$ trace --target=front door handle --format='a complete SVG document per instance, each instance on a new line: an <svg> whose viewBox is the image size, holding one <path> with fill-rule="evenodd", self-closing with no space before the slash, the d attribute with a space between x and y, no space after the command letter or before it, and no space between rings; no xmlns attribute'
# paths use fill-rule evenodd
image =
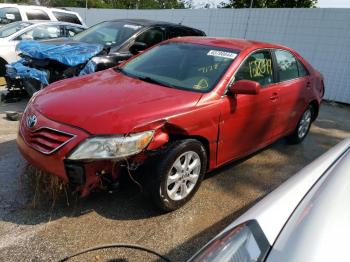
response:
<svg viewBox="0 0 350 262"><path fill-rule="evenodd" d="M270 97L270 100L274 101L278 100L279 96L278 97L278 93L274 92Z"/></svg>

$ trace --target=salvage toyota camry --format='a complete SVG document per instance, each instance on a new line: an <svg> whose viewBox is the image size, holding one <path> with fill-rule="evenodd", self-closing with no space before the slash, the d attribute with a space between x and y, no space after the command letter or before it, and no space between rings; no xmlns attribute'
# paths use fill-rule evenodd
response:
<svg viewBox="0 0 350 262"><path fill-rule="evenodd" d="M28 104L21 121L17 142L21 152L28 161L39 168L63 179L84 196L99 186L118 182L123 173L141 181L159 208L166 211L175 210L190 200L197 190L205 173L233 160L240 158L268 145L284 136L290 143L300 143L306 136L312 122L316 119L324 91L323 76L298 54L289 48L277 45L243 40L214 38L187 37L173 39L158 45L115 68L76 78L57 82L35 94Z"/></svg>

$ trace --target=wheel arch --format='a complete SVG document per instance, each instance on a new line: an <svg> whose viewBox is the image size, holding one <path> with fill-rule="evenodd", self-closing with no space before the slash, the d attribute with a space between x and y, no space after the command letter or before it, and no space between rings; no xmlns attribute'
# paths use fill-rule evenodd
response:
<svg viewBox="0 0 350 262"><path fill-rule="evenodd" d="M319 104L317 100L312 100L309 104L312 108L313 109L312 116L312 121L315 121L318 116L319 112Z"/></svg>
<svg viewBox="0 0 350 262"><path fill-rule="evenodd" d="M196 135L177 135L179 134L173 135L169 134L169 141L183 140L188 139L193 139L199 141L204 147L206 152L207 160L207 165L206 167L208 171L210 160L209 162L210 156L210 154L209 141L204 137Z"/></svg>

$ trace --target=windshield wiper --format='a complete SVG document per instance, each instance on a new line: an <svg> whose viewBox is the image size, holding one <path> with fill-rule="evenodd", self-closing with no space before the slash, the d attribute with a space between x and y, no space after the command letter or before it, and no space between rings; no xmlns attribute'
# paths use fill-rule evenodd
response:
<svg viewBox="0 0 350 262"><path fill-rule="evenodd" d="M175 85L170 84L166 82L161 81L147 76L148 77L144 77L138 76L137 78L141 80L149 83L156 84L170 88L181 88Z"/></svg>
<svg viewBox="0 0 350 262"><path fill-rule="evenodd" d="M152 83L152 84L156 84L170 88L181 88L181 87L174 85L172 85L168 83L158 80L155 79L147 76L140 76L136 75L126 72L123 68L119 67L115 67L114 70L123 74L127 76L141 80L145 82Z"/></svg>

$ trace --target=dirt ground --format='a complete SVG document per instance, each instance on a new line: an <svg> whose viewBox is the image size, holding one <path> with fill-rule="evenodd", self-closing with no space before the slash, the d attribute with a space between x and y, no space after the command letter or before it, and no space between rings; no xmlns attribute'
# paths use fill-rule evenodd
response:
<svg viewBox="0 0 350 262"><path fill-rule="evenodd" d="M192 201L180 210L166 214L159 214L148 200L132 185L122 188L120 192L112 194L104 193L95 193L85 200L73 200L68 207L66 201L58 201L54 206L46 205L34 208L30 204L33 197L33 191L29 190L22 175L25 169L25 163L17 150L15 141L18 122L6 120L4 112L10 110L23 110L27 101L11 104L0 104L0 261L56 261L64 256L92 246L121 242L142 245L153 249L167 256L174 261L185 261L204 244L245 210L313 160L343 139L350 136L350 106L326 103L322 105L318 120L313 125L310 133L301 145L288 146L283 139L247 158L224 167L208 175ZM155 261L155 257L141 252L112 249L107 251L94 252L70 261L79 261L85 259L91 261L102 261L107 258L128 258L120 261Z"/></svg>

